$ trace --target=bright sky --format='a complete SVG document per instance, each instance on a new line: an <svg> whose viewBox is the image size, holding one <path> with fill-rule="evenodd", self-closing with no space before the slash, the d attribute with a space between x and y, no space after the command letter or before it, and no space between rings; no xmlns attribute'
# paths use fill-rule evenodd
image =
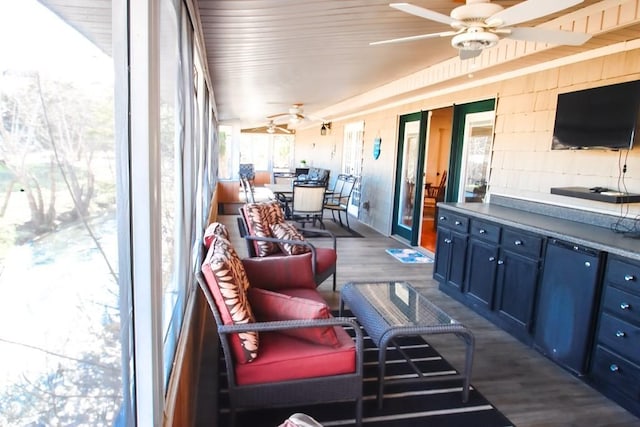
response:
<svg viewBox="0 0 640 427"><path fill-rule="evenodd" d="M110 59L75 30L35 0L0 0L0 74L7 70L38 71L42 74L52 73L59 77L66 76L76 79L80 77L96 76L96 73L111 73L113 67Z"/></svg>

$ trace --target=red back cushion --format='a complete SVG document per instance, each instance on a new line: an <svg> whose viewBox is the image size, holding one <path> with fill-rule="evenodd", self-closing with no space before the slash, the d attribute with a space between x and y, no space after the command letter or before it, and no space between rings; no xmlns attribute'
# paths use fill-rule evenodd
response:
<svg viewBox="0 0 640 427"><path fill-rule="evenodd" d="M270 224L285 222L283 210L278 202L260 202L258 203L249 203L244 205L243 212L247 225L249 234L258 237L274 237L271 231ZM275 242L253 241L257 256L266 256L280 252L279 246Z"/></svg>
<svg viewBox="0 0 640 427"><path fill-rule="evenodd" d="M258 288L251 287L248 292L252 307L259 321L297 320L304 319L324 319L331 318L330 310L326 304L321 303L309 299L294 297ZM335 347L339 345L339 341L332 326L325 327L292 329L281 331L282 333L315 343Z"/></svg>
<svg viewBox="0 0 640 427"><path fill-rule="evenodd" d="M228 240L218 236L213 239L202 268L207 284L212 294L221 317L224 324L242 324L255 322L255 318L250 306L247 296L247 291L249 284L242 262ZM257 357L258 349L258 333L254 331L238 334L234 334L230 336L231 345L235 358L238 363L250 362Z"/></svg>

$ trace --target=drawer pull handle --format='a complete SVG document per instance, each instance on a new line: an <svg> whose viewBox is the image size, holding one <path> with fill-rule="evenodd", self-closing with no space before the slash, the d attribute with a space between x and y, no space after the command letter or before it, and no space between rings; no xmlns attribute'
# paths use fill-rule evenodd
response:
<svg viewBox="0 0 640 427"><path fill-rule="evenodd" d="M461 225L462 224L461 221L455 221L455 225Z"/></svg>
<svg viewBox="0 0 640 427"><path fill-rule="evenodd" d="M444 216L440 216L439 219L441 221L445 221L446 219L446 217Z"/></svg>
<svg viewBox="0 0 640 427"><path fill-rule="evenodd" d="M633 281L635 280L635 276L627 274L627 275L624 276L624 280L627 281Z"/></svg>
<svg viewBox="0 0 640 427"><path fill-rule="evenodd" d="M626 333L623 331L618 330L615 335L617 336L615 337L622 338L626 336Z"/></svg>
<svg viewBox="0 0 640 427"><path fill-rule="evenodd" d="M620 304L620 308L623 310L629 310L631 308L630 305L630 304L624 302Z"/></svg>
<svg viewBox="0 0 640 427"><path fill-rule="evenodd" d="M444 242L447 244L449 244L453 241L452 240L447 238L445 240L444 238Z"/></svg>
<svg viewBox="0 0 640 427"><path fill-rule="evenodd" d="M591 263L588 261L587 260L584 264L587 268L591 266Z"/></svg>
<svg viewBox="0 0 640 427"><path fill-rule="evenodd" d="M498 260L497 264L499 265L503 265L504 263L504 261L502 260Z"/></svg>
<svg viewBox="0 0 640 427"><path fill-rule="evenodd" d="M524 244L523 243L521 240L518 240L514 241L514 243L516 246L520 246Z"/></svg>
<svg viewBox="0 0 640 427"><path fill-rule="evenodd" d="M611 364L609 368L611 372L618 372L619 370L619 366L616 364Z"/></svg>
<svg viewBox="0 0 640 427"><path fill-rule="evenodd" d="M479 232L479 234L486 234L486 230L484 229L480 229Z"/></svg>
<svg viewBox="0 0 640 427"><path fill-rule="evenodd" d="M495 257L492 256L488 258L488 261L492 262L495 261Z"/></svg>

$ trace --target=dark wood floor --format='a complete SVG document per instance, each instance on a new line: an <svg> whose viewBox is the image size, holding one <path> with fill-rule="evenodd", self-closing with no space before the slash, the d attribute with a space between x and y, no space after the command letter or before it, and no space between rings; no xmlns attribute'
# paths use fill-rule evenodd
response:
<svg viewBox="0 0 640 427"><path fill-rule="evenodd" d="M532 349L524 345L471 310L439 291L437 283L432 278L432 264L402 264L386 253L385 249L403 245L398 240L383 236L354 220L352 224L365 238L338 238L338 289L348 281L387 280L406 280L455 318L470 328L476 336L476 349L471 383L482 393L518 427L554 427L558 426L603 427L628 427L640 425L640 419L606 398ZM460 370L464 359L464 345L449 336L429 336L428 340L451 362ZM244 245L238 235L234 216L221 216L220 221L228 225L236 248L241 256L246 255ZM332 306L337 307L340 292L332 292L330 279L320 286L321 292ZM215 425L212 420L199 420L198 425Z"/></svg>

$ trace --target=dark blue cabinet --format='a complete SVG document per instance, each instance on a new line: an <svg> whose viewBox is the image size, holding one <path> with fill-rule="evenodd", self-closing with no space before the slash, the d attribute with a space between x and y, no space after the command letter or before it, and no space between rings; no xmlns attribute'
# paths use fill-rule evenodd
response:
<svg viewBox="0 0 640 427"><path fill-rule="evenodd" d="M438 216L437 238L434 265L434 278L440 282L446 288L456 294L462 293L466 259L469 218L446 212Z"/></svg>
<svg viewBox="0 0 640 427"><path fill-rule="evenodd" d="M599 312L599 319L590 374L590 381L596 388L634 413L640 415L640 263L620 257L609 256L603 282L602 303Z"/></svg>

